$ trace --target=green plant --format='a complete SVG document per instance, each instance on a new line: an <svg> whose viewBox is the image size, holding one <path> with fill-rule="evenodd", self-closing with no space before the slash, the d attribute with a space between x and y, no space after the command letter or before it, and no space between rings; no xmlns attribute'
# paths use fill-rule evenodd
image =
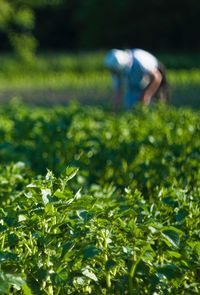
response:
<svg viewBox="0 0 200 295"><path fill-rule="evenodd" d="M163 105L156 105L149 108L139 106L131 112L122 112L116 115L97 107L84 107L77 104L72 104L65 108L55 107L51 109L31 108L14 99L10 104L3 106L0 110L0 208L0 293L5 294L46 295L64 294L199 294L200 288L199 280L200 262L199 240L200 230L199 185L200 179L199 168L199 112L185 109L177 109Z"/></svg>

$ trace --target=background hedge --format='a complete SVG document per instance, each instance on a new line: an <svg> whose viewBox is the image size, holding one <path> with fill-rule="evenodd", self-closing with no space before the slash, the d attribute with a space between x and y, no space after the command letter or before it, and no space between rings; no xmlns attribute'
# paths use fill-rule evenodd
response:
<svg viewBox="0 0 200 295"><path fill-rule="evenodd" d="M200 49L199 32L199 22L200 2L197 0L170 0L166 1L162 0L108 0L54 0L50 1L42 0L32 1L22 0L8 1L17 7L28 7L33 11L35 18L35 26L33 30L33 34L39 42L39 48L53 50L57 49L62 50L103 49L114 47L142 47L150 50L171 51L181 50L190 51L197 51ZM1 27L0 38L1 49L9 49L9 43L4 31ZM15 29L21 30L21 27L17 29L15 24Z"/></svg>

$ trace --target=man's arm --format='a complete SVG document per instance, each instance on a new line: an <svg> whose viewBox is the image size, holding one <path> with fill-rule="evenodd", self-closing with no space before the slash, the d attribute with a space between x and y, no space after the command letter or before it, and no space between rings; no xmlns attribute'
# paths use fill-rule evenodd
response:
<svg viewBox="0 0 200 295"><path fill-rule="evenodd" d="M145 105L149 105L153 96L156 92L158 89L160 85L162 80L162 76L159 70L155 69L154 71L150 72L151 81L150 83L145 89L140 99Z"/></svg>

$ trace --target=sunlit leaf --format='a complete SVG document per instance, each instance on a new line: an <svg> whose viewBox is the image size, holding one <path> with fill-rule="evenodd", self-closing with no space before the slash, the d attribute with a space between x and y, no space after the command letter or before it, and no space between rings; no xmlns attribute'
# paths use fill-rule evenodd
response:
<svg viewBox="0 0 200 295"><path fill-rule="evenodd" d="M89 267L85 267L87 268L82 269L82 274L92 280L96 282L98 281L98 279L91 269Z"/></svg>

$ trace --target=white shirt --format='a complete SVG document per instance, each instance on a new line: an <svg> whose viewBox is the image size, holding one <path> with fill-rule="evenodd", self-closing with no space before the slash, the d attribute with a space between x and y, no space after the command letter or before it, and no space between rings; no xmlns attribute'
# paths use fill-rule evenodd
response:
<svg viewBox="0 0 200 295"><path fill-rule="evenodd" d="M141 49L129 49L131 50L126 50L125 49L124 54L126 57L127 62L122 64L121 69L121 71L112 75L113 85L114 89L118 89L122 88L122 86L127 84L127 80L131 81L132 79L132 84L135 84L136 87L141 89L147 86L149 82L149 73L157 68L158 68L158 62L157 58L153 56L153 55L146 51ZM127 57L127 53L129 57L128 59Z"/></svg>
<svg viewBox="0 0 200 295"><path fill-rule="evenodd" d="M148 71L152 71L158 67L158 60L153 55L148 52L141 49L133 49L132 51L133 59L136 58L144 68L145 69Z"/></svg>

